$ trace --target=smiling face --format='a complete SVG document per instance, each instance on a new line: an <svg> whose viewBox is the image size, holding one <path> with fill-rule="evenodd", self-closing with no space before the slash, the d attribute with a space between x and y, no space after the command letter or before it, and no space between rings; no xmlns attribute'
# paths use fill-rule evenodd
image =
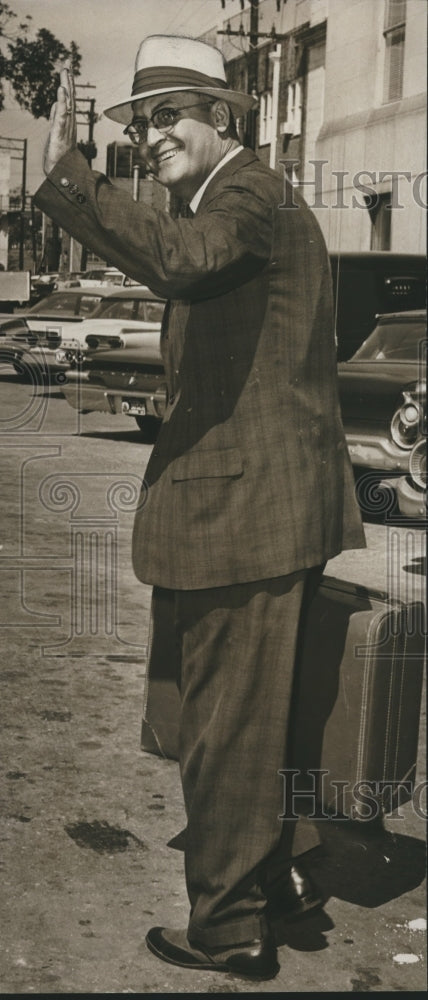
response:
<svg viewBox="0 0 428 1000"><path fill-rule="evenodd" d="M225 149L225 140L216 128L219 106L225 102L211 102L209 96L189 91L185 91L156 96L133 103L133 119L150 119L156 110L167 107L183 109L180 117L167 132L162 132L149 123L147 140L139 145L145 164L161 183L188 203L229 148L238 143L228 140Z"/></svg>

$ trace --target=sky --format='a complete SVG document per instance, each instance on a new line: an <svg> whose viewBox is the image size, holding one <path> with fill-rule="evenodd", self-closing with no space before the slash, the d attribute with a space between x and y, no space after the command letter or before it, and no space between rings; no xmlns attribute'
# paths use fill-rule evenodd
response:
<svg viewBox="0 0 428 1000"><path fill-rule="evenodd" d="M95 109L98 114L105 108L131 93L135 58L140 43L146 35L157 33L175 33L196 36L213 25L221 12L221 0L9 0L9 5L19 18L31 14L34 31L45 26L65 45L75 40L82 55L81 75L77 80L78 85L88 83L95 85L96 89L80 89L76 92L82 97L95 98ZM43 179L42 162L43 149L48 131L48 123L43 119L34 120L28 113L21 111L9 94L4 111L0 113L0 136L28 140L27 192L34 194ZM121 127L104 118L95 125L94 138L100 152L93 165L97 169L105 171L105 149L108 142L121 141L122 136ZM16 161L13 168L15 184L20 185L20 166ZM88 133L87 124L79 126L78 139L87 139Z"/></svg>

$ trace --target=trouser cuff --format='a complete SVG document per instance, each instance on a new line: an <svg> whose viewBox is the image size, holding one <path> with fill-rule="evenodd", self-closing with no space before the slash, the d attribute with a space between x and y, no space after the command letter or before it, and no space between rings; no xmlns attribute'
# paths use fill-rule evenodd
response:
<svg viewBox="0 0 428 1000"><path fill-rule="evenodd" d="M190 921L187 935L190 944L196 947L199 945L209 948L238 945L257 939L260 939L265 932L265 919L262 911L245 918L207 927L201 927Z"/></svg>

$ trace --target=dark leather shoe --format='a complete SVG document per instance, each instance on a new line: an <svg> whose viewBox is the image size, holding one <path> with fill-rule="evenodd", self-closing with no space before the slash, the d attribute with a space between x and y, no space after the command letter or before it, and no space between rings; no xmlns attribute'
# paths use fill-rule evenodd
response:
<svg viewBox="0 0 428 1000"><path fill-rule="evenodd" d="M150 928L145 940L150 951L163 961L183 968L214 972L229 972L252 980L266 980L274 978L279 970L276 948L270 930L261 937L242 944L211 948L191 946L185 932L159 927Z"/></svg>
<svg viewBox="0 0 428 1000"><path fill-rule="evenodd" d="M293 921L301 918L323 906L323 899L312 881L299 865L295 864L291 867L288 877L283 877L275 884L270 886L267 892L268 903L267 908L268 915L281 917L285 920Z"/></svg>

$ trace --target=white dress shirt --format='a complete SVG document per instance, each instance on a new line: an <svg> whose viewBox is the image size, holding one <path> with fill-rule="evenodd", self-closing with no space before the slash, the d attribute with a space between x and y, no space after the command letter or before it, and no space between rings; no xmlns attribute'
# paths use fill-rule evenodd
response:
<svg viewBox="0 0 428 1000"><path fill-rule="evenodd" d="M200 187L191 200L189 206L193 213L195 213L197 209L207 186L217 171L237 154L243 150L244 146L241 145L228 152L217 164Z"/></svg>

